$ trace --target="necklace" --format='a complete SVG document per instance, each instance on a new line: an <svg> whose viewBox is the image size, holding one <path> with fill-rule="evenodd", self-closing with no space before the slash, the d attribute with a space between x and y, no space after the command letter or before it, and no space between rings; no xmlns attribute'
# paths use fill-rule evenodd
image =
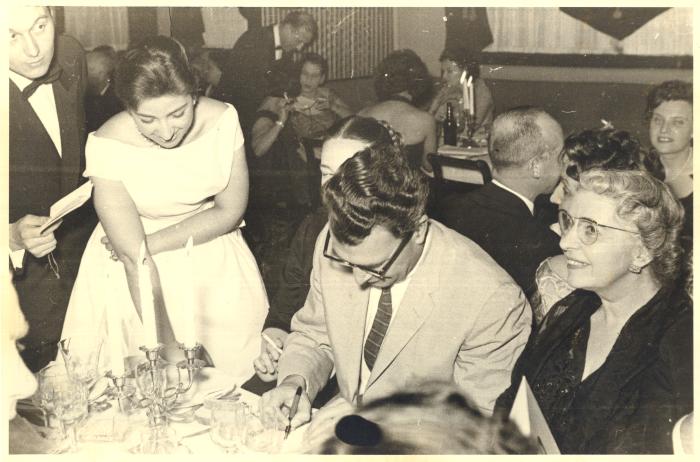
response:
<svg viewBox="0 0 700 462"><path fill-rule="evenodd" d="M665 182L670 183L676 180L685 173L690 161L692 160L692 149L690 146L687 151L686 158L683 164L672 177L666 179Z"/></svg>

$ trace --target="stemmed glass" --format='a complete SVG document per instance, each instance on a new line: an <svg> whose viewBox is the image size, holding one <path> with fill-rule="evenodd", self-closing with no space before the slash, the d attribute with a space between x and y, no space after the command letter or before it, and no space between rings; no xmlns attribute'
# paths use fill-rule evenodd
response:
<svg viewBox="0 0 700 462"><path fill-rule="evenodd" d="M266 414L258 415L251 413L246 415L243 440L243 446L246 452L262 454L276 454L281 451L284 439L284 432L278 428L277 421L273 415Z"/></svg>
<svg viewBox="0 0 700 462"><path fill-rule="evenodd" d="M77 444L77 425L88 415L88 394L85 385L69 376L56 376L52 381L51 387L52 391L52 396L53 410L61 425L61 430L65 435L67 430L70 445L68 449L72 452L76 450Z"/></svg>
<svg viewBox="0 0 700 462"><path fill-rule="evenodd" d="M78 334L61 340L58 345L67 371L70 376L84 384L89 391L94 385L99 377L98 372L98 363L103 340L102 338L91 334Z"/></svg>

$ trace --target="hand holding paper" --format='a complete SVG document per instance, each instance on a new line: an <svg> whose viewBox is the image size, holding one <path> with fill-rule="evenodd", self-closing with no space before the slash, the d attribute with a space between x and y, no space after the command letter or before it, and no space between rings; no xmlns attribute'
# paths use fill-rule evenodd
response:
<svg viewBox="0 0 700 462"><path fill-rule="evenodd" d="M40 227L40 232L44 233L49 227L68 214L81 206L91 197L92 187L92 183L88 180L87 182L59 200L51 206L49 219Z"/></svg>
<svg viewBox="0 0 700 462"><path fill-rule="evenodd" d="M53 233L61 224L60 220L54 221L52 225L44 226L51 218L28 214L15 222L10 224L10 250L15 251L24 249L28 251L36 258L40 258L48 254L56 248L57 242Z"/></svg>

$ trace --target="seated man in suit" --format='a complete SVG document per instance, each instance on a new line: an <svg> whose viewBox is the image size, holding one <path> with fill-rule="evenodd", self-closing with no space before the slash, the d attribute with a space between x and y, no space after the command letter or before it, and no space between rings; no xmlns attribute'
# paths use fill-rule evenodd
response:
<svg viewBox="0 0 700 462"><path fill-rule="evenodd" d="M454 381L486 415L492 413L495 397L510 384L509 372L527 341L530 332L531 310L522 292L508 275L476 244L424 215L428 192L427 178L409 166L400 149L392 146L367 147L346 161L323 187L322 193L330 223L321 231L315 246L310 290L304 306L295 314L279 365L278 386L264 395L261 404L264 412L275 414L280 422L284 422L298 386L303 390L292 428L310 420L310 403L335 370L341 393L324 408L312 426L332 428L333 419L367 400L387 396L413 384L431 380Z"/></svg>
<svg viewBox="0 0 700 462"><path fill-rule="evenodd" d="M438 217L443 223L471 239L484 249L521 287L529 299L536 293L535 274L538 266L545 258L560 254L559 236L549 229L546 222L535 215L534 202L538 195L551 193L558 182L560 171L559 154L563 146L563 134L560 125L542 109L531 107L518 107L499 115L493 123L489 145L489 153L493 167L493 181L477 190L457 196L446 198L438 208Z"/></svg>

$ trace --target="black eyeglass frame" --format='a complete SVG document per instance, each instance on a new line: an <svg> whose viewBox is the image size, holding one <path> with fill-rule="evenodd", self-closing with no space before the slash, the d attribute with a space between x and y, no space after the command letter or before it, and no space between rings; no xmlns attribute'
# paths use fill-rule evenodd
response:
<svg viewBox="0 0 700 462"><path fill-rule="evenodd" d="M389 259L383 265L382 269L378 271L364 266L351 263L332 255L328 253L328 249L331 235L330 230L327 233L323 250L323 256L348 268L354 269L355 268L360 270L375 278L382 280L386 280L386 274L393 264L398 258L410 240L414 233L407 234L401 241L397 248Z"/></svg>
<svg viewBox="0 0 700 462"><path fill-rule="evenodd" d="M577 235L580 241L586 245L591 245L595 243L599 236L598 227L608 228L633 234L639 235L639 232L620 228L608 225L601 224L591 219L584 217L574 217L564 209L560 209L557 215L558 221L562 235L563 236L568 230L566 232L562 220L562 216L567 216L573 223L569 230L575 227ZM594 226L595 232L595 236L591 242L587 242L587 239L583 238L579 229L577 223L584 222Z"/></svg>

